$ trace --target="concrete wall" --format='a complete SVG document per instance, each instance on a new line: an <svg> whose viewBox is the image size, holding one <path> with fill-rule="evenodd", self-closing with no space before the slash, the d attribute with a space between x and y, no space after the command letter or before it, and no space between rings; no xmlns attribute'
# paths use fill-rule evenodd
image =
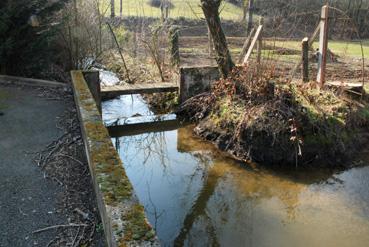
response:
<svg viewBox="0 0 369 247"><path fill-rule="evenodd" d="M144 207L140 205L129 180L126 174L121 160L112 143L108 132L103 123L95 101L89 89L82 72L80 71L72 71L72 81L74 92L74 96L81 127L87 157L100 213L104 228L106 240L109 247L128 246L158 246L160 245L153 229L147 221L144 211Z"/></svg>
<svg viewBox="0 0 369 247"><path fill-rule="evenodd" d="M180 103L182 103L188 99L194 96L210 90L212 83L220 78L220 74L217 67L211 66L206 67L184 67L180 68Z"/></svg>

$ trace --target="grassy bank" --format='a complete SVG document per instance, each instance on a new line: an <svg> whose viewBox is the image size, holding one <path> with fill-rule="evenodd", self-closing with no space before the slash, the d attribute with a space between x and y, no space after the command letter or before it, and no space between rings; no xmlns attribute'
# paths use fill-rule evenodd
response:
<svg viewBox="0 0 369 247"><path fill-rule="evenodd" d="M197 96L184 103L178 112L183 118L197 122L195 132L200 136L214 143L220 148L243 160L250 160L270 165L281 165L285 166L302 165L324 161L323 165L342 165L345 160L352 157L356 153L369 141L369 137L366 133L369 127L369 104L366 98L358 100L344 93L339 93L332 89L327 88L321 89L314 83L298 84L285 84L266 70L262 77L251 68L244 67L235 70L231 77L226 80L221 80L216 83L211 92Z"/></svg>
<svg viewBox="0 0 369 247"><path fill-rule="evenodd" d="M360 42L358 41L354 41L350 42L346 41L329 41L329 49L330 49L336 54L340 56L358 57L362 57L362 52ZM301 41L278 41L268 40L266 43L267 45L285 48L287 48L300 51L301 49ZM364 56L368 58L369 56L369 40L365 40L361 43L363 44L363 48ZM315 42L313 45L314 48L318 48L318 42Z"/></svg>

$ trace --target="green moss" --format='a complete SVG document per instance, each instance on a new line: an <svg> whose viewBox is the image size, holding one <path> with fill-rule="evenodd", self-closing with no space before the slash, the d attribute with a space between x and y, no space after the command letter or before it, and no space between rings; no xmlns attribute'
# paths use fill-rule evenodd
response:
<svg viewBox="0 0 369 247"><path fill-rule="evenodd" d="M104 138L110 138L108 133L107 131L101 122L85 122L84 126L89 138L91 138L91 140L98 141L102 141L106 139Z"/></svg>
<svg viewBox="0 0 369 247"><path fill-rule="evenodd" d="M72 72L72 78L74 85L75 88L78 94L79 99L82 101L87 100L92 98L90 91L86 83L82 72L80 71L76 71Z"/></svg>
<svg viewBox="0 0 369 247"><path fill-rule="evenodd" d="M358 112L359 116L365 120L368 120L369 122L369 109L367 108L361 108Z"/></svg>
<svg viewBox="0 0 369 247"><path fill-rule="evenodd" d="M123 216L123 220L127 222L125 229L124 239L127 241L134 240L151 240L155 237L155 233L151 226L148 223L145 217L144 207L138 204L135 204L130 210L127 214Z"/></svg>
<svg viewBox="0 0 369 247"><path fill-rule="evenodd" d="M113 206L116 205L124 200L131 198L133 189L131 184L124 170L117 153L110 143L107 141L101 145L100 145L92 150L92 159L94 166L98 183L103 194L106 203Z"/></svg>
<svg viewBox="0 0 369 247"><path fill-rule="evenodd" d="M93 102L89 102L84 104L84 109L88 111L92 111L96 109L97 111L97 107L95 103Z"/></svg>
<svg viewBox="0 0 369 247"><path fill-rule="evenodd" d="M226 126L230 128L232 128L238 124L240 122L244 112L245 112L245 106L243 102L238 101L234 101L227 97L223 97L217 104L218 104L211 113L210 118L210 119L213 123L215 126L220 127Z"/></svg>
<svg viewBox="0 0 369 247"><path fill-rule="evenodd" d="M136 204L131 207L125 215L126 206L132 205L133 188L126 174L118 154L114 148L107 130L104 126L101 120L95 120L97 116L97 112L92 111L95 106L83 77L81 72L73 72L72 75L75 88L79 96L83 96L77 99L84 109L90 112L86 113L82 111L82 116L84 125L84 129L89 146L90 162L92 173L98 185L103 197L104 204L112 207L121 208L122 219L125 225L124 230L118 228L117 220L112 222L114 233L120 246L127 246L127 241L138 240L150 240L154 238L155 234L153 230L146 220L143 206Z"/></svg>

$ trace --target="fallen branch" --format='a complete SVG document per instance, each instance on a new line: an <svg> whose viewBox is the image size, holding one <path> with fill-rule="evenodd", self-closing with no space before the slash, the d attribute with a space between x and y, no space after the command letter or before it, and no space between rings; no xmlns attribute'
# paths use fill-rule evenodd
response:
<svg viewBox="0 0 369 247"><path fill-rule="evenodd" d="M128 68L125 61L124 57L119 44L116 36L110 24L108 22L107 24L111 32L117 46L118 51L122 60L124 68L125 69L128 81L128 83L132 83L134 81L131 81Z"/></svg>
<svg viewBox="0 0 369 247"><path fill-rule="evenodd" d="M84 165L83 162L82 162L71 156L64 154L58 154L57 156L63 157L67 157L67 158L71 159L76 162L83 166Z"/></svg>
<svg viewBox="0 0 369 247"><path fill-rule="evenodd" d="M87 225L85 224L71 224L67 225L56 225L52 226L37 230L31 233L34 234L40 233L42 232L55 229L60 228L77 227L87 227Z"/></svg>

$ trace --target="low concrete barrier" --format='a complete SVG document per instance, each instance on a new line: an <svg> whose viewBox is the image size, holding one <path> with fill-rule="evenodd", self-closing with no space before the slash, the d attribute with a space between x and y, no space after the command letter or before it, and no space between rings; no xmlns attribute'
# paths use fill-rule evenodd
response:
<svg viewBox="0 0 369 247"><path fill-rule="evenodd" d="M74 96L80 122L87 157L93 181L99 209L103 224L107 243L109 247L124 246L160 246L159 242L152 227L147 220L144 211L144 207L140 205L129 180L126 174L118 154L114 148L107 130L103 124L102 120L94 99L88 87L82 71L71 71L74 92Z"/></svg>
<svg viewBox="0 0 369 247"><path fill-rule="evenodd" d="M202 93L210 90L212 83L220 78L220 74L217 66L208 66L206 67L180 67L180 103L182 103L188 99L192 97Z"/></svg>
<svg viewBox="0 0 369 247"><path fill-rule="evenodd" d="M67 87L68 85L64 83L52 81L43 80L39 79L27 78L19 77L4 75L0 75L0 81L10 83L15 83L30 86L35 86L58 87Z"/></svg>

